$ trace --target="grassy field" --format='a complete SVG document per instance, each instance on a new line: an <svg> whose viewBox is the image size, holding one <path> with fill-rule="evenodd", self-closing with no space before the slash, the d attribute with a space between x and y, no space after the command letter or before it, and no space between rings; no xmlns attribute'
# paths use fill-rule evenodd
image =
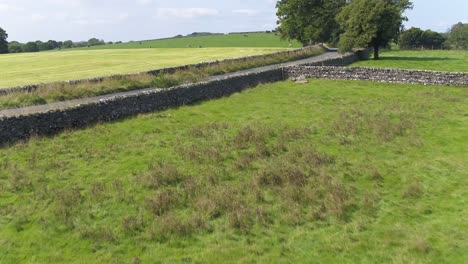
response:
<svg viewBox="0 0 468 264"><path fill-rule="evenodd" d="M64 82L60 83L48 83L39 85L34 92L20 91L6 95L0 96L0 110L35 105L80 98L84 98L101 95L134 90L153 87L160 88L167 88L172 87L186 83L192 83L206 81L210 76L263 66L301 59L321 54L326 51L320 47L311 47L292 53L278 53L257 57L235 61L226 61L197 68L191 67L171 73L161 73L156 76L144 73L122 76L118 78L109 78L99 82L85 82L76 84L72 84Z"/></svg>
<svg viewBox="0 0 468 264"><path fill-rule="evenodd" d="M425 70L460 72L468 72L468 51L458 50L427 50L423 51L394 51L382 52L380 60L376 61L373 60L363 61L353 64L352 66L367 66L371 67L394 68L414 69Z"/></svg>
<svg viewBox="0 0 468 264"><path fill-rule="evenodd" d="M292 47L297 48L301 47L300 43L293 41L289 42L284 40L281 40L279 36L272 33L249 33L247 34L239 34L217 35L207 36L191 37L157 40L137 41L119 44L108 45L88 47L79 49L91 50L92 49L127 49L150 48L182 48L215 47L268 47L287 48Z"/></svg>
<svg viewBox="0 0 468 264"><path fill-rule="evenodd" d="M8 54L0 56L0 87L7 87L21 85L86 78L125 73L131 73L159 68L189 64L212 60L245 56L269 53L281 50L277 48L221 48L183 49L173 48L171 49L119 49L115 50L63 51L42 52L38 53Z"/></svg>
<svg viewBox="0 0 468 264"><path fill-rule="evenodd" d="M115 123L104 124L47 138L39 138L0 149L0 263L154 263L232 263L272 262L335 263L463 263L468 257L468 209L466 205L468 177L468 91L463 88L342 81L312 80L309 84L279 83L261 86L227 98L152 114L147 114Z"/></svg>

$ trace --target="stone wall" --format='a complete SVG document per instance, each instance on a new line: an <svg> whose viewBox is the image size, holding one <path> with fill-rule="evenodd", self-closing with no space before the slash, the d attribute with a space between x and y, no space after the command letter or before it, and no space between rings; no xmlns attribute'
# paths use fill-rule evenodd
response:
<svg viewBox="0 0 468 264"><path fill-rule="evenodd" d="M455 86L468 87L468 73L462 73L442 72L419 70L389 69L376 68L358 67L338 67L308 66L296 66L285 69L285 75L291 79L296 79L300 77L313 78L335 79L342 80L364 80L378 82L392 83L415 84L434 85Z"/></svg>
<svg viewBox="0 0 468 264"><path fill-rule="evenodd" d="M164 89L146 90L135 94L111 97L106 100L83 104L65 109L57 110L49 110L38 113L26 115L18 115L0 116L0 145L11 143L37 135L52 135L67 129L83 127L100 122L111 121L135 115L140 113L144 113L167 109L168 108L191 104L201 101L226 96L260 84L283 80L283 69L280 68L256 73L236 76L220 80L180 86L168 89Z"/></svg>
<svg viewBox="0 0 468 264"><path fill-rule="evenodd" d="M173 67L164 68L129 74L119 74L99 77L82 79L76 80L71 80L60 82L45 83L13 87L5 88L0 88L0 96L20 92L32 92L43 86L65 83L75 85L73 84L88 83L96 83L111 79L119 79L125 77L129 77L141 74L157 75L161 73L173 73L180 70L185 70L193 67L196 68L200 68L219 64L221 63L246 61L254 59L260 59L275 56L281 55L298 56L306 52L310 49L315 49L319 46L312 46L314 47L309 47L291 50L283 51L267 54L247 56L245 57L211 61L194 64L185 65Z"/></svg>

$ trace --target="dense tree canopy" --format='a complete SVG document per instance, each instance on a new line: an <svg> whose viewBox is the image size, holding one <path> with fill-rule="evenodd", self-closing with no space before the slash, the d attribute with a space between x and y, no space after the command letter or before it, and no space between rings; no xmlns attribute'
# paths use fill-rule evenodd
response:
<svg viewBox="0 0 468 264"><path fill-rule="evenodd" d="M6 31L0 27L0 54L8 53L8 43L7 41L8 35Z"/></svg>
<svg viewBox="0 0 468 264"><path fill-rule="evenodd" d="M19 53L23 52L23 44L20 43L16 41L12 41L8 43L8 47L9 53Z"/></svg>
<svg viewBox="0 0 468 264"><path fill-rule="evenodd" d="M23 47L23 51L26 52L38 52L39 50L39 49L36 42L30 42L26 43Z"/></svg>
<svg viewBox="0 0 468 264"><path fill-rule="evenodd" d="M336 15L345 4L347 0L281 0L276 3L279 28L278 29L283 38L292 39L296 39L304 45L321 42L336 42L339 32L339 27L335 17Z"/></svg>
<svg viewBox="0 0 468 264"><path fill-rule="evenodd" d="M413 27L409 29L402 32L399 38L399 43L400 49L441 49L446 39L442 34L429 30L424 31L418 28Z"/></svg>
<svg viewBox="0 0 468 264"><path fill-rule="evenodd" d="M354 48L361 48L374 47L374 59L379 59L379 48L388 45L390 41L394 40L398 37L403 21L406 19L403 14L405 10L412 7L412 3L408 0L353 0L343 8L337 17L339 23L344 33L340 35L339 47L341 51L348 51Z"/></svg>
<svg viewBox="0 0 468 264"><path fill-rule="evenodd" d="M462 49L468 49L468 24L464 24L460 22L452 26L452 27L449 32L448 45L452 46L453 48Z"/></svg>

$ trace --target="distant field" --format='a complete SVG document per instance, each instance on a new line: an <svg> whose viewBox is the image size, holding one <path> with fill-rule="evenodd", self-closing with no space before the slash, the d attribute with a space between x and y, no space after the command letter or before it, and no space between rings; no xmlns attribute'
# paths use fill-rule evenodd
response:
<svg viewBox="0 0 468 264"><path fill-rule="evenodd" d="M468 257L468 226L467 217L468 153L468 92L466 88L414 85L398 85L367 82L312 80L308 85L286 82L264 85L226 98L95 126L0 148L0 263L173 263L464 263Z"/></svg>
<svg viewBox="0 0 468 264"><path fill-rule="evenodd" d="M352 66L367 66L371 67L394 68L429 70L439 71L462 72L468 72L468 51L426 50L424 51L396 51L382 52L380 60L376 61L373 60L363 61L353 64Z"/></svg>
<svg viewBox="0 0 468 264"><path fill-rule="evenodd" d="M162 48L160 49L129 49L107 50L95 50L83 51L75 50L66 52L62 51L0 55L0 87L7 87L19 85L33 84L43 82L50 82L85 78L124 73L131 73L159 68L189 64L219 59L269 53L281 50L283 50L279 48L177 48L168 49Z"/></svg>
<svg viewBox="0 0 468 264"><path fill-rule="evenodd" d="M291 46L289 41L281 40L279 36L272 33L250 33L246 34L236 34L218 35L194 37L177 38L171 39L158 40L138 41L126 43L109 45L97 46L86 48L76 48L80 49L90 50L94 49L125 49L148 48L185 48L212 47L271 47L284 48L293 47L297 48L302 46L296 41L291 41Z"/></svg>

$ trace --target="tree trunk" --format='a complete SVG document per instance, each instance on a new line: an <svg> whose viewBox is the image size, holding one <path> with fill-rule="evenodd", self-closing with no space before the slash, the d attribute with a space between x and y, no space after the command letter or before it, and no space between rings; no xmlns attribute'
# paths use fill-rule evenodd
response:
<svg viewBox="0 0 468 264"><path fill-rule="evenodd" d="M375 45L374 48L374 60L379 60L379 45Z"/></svg>

